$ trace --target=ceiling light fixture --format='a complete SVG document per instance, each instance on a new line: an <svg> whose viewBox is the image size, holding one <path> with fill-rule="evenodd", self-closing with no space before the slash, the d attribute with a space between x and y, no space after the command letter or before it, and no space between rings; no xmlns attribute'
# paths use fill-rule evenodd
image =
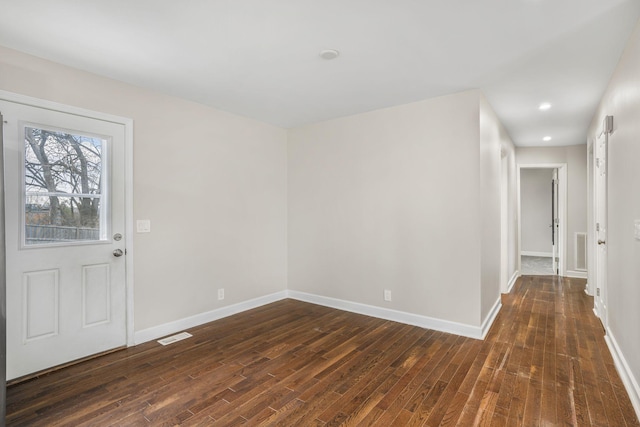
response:
<svg viewBox="0 0 640 427"><path fill-rule="evenodd" d="M543 136L543 141L547 142L551 140L553 138L550 136L545 136L544 138Z"/></svg>
<svg viewBox="0 0 640 427"><path fill-rule="evenodd" d="M339 51L334 49L326 49L321 51L320 52L320 57L326 60L331 60L337 58L339 55Z"/></svg>
<svg viewBox="0 0 640 427"><path fill-rule="evenodd" d="M547 102L546 102L539 104L539 110L543 110L541 111L547 110L551 108L551 104Z"/></svg>

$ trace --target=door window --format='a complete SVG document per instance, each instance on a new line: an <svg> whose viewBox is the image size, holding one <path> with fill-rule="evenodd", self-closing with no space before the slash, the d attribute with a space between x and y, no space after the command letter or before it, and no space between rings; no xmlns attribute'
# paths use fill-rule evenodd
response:
<svg viewBox="0 0 640 427"><path fill-rule="evenodd" d="M32 125L22 126L24 133L24 205L23 218L24 246L96 242L107 239L106 220L106 205L104 185L107 181L104 173L107 141L99 137L83 135Z"/></svg>

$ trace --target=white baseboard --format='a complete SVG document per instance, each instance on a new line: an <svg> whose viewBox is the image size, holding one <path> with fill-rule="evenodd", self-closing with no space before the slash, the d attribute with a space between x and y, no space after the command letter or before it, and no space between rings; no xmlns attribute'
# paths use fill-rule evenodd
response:
<svg viewBox="0 0 640 427"><path fill-rule="evenodd" d="M626 389L636 413L637 416L640 420L640 386L638 380L634 376L621 350L609 328L607 328L607 333L605 336L605 340L614 360L614 363Z"/></svg>
<svg viewBox="0 0 640 427"><path fill-rule="evenodd" d="M164 337L178 332L274 302L288 298L342 310L430 329L477 339L484 339L501 308L501 301L499 297L481 326L476 326L380 307L323 296L290 290L286 290L192 316L135 332L134 341L136 345Z"/></svg>
<svg viewBox="0 0 640 427"><path fill-rule="evenodd" d="M181 319L135 332L134 340L136 345L153 340L213 321L255 308L287 298L287 291L281 291L276 293L260 297L239 303L195 315L187 318Z"/></svg>
<svg viewBox="0 0 640 427"><path fill-rule="evenodd" d="M521 251L521 256L530 256L543 257L547 257L552 258L554 253L550 252L546 252L528 251Z"/></svg>
<svg viewBox="0 0 640 427"><path fill-rule="evenodd" d="M493 319L490 315L481 327L444 320L416 314L354 302L323 296L316 295L297 291L289 290L288 293L289 298L324 306L383 319L454 334L477 339L483 339L485 334L483 333L484 329L488 330L501 306L498 299L497 307L492 308Z"/></svg>
<svg viewBox="0 0 640 427"><path fill-rule="evenodd" d="M507 289L507 293L510 293L517 280L521 275L520 271L518 270L516 270L513 274L511 278L508 283Z"/></svg>
<svg viewBox="0 0 640 427"><path fill-rule="evenodd" d="M484 339L489 331L497 316L502 306L501 301L500 295L497 300L482 324L481 331L481 338L479 339Z"/></svg>
<svg viewBox="0 0 640 427"><path fill-rule="evenodd" d="M585 271L581 271L567 270L566 273L566 277L575 278L580 278L587 279L587 272Z"/></svg>

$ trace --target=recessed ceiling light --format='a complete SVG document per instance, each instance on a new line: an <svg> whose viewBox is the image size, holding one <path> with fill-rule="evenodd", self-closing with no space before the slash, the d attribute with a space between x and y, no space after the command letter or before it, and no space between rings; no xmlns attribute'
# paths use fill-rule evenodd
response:
<svg viewBox="0 0 640 427"><path fill-rule="evenodd" d="M543 110L547 110L551 108L551 104L547 102L546 102L539 104L539 109L545 111Z"/></svg>
<svg viewBox="0 0 640 427"><path fill-rule="evenodd" d="M549 141L553 138L550 136L545 136L544 138L543 136L543 141Z"/></svg>
<svg viewBox="0 0 640 427"><path fill-rule="evenodd" d="M339 51L334 49L326 49L321 51L320 52L320 57L326 60L331 60L337 58L339 55Z"/></svg>

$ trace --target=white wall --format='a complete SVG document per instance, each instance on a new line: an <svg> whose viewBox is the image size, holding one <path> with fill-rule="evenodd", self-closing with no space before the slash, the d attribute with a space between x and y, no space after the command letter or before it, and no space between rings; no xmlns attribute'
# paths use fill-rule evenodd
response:
<svg viewBox="0 0 640 427"><path fill-rule="evenodd" d="M502 219L501 202L501 181L504 175L515 177L515 148L509 136L484 96L480 94L479 98L480 158L480 176L481 254L481 320L486 319L492 309L500 298L501 290L501 257L501 235L503 231L508 233L511 228L511 234L504 237L509 251L509 242L515 243L515 229L508 226L515 224L515 210L508 207L515 207L516 199L514 193L508 191L507 182L507 195L506 217ZM505 256L507 263L505 274L506 278L511 278L515 271L515 263L509 264L509 258L513 259L516 250L514 244L511 258L508 252ZM503 229L500 221L506 221L507 227ZM502 170L503 164L508 168L505 175ZM501 161L504 154L505 162Z"/></svg>
<svg viewBox="0 0 640 427"><path fill-rule="evenodd" d="M565 262L567 274L575 274L575 244L574 237L576 232L587 232L587 144L559 147L516 147L516 162L520 165L559 163L567 163L567 169L567 258Z"/></svg>
<svg viewBox="0 0 640 427"><path fill-rule="evenodd" d="M469 325L479 326L499 297L500 240L500 149L503 142L512 150L511 143L479 91L462 93L301 127L289 132L289 289L401 311ZM392 290L393 302L383 302L383 289Z"/></svg>
<svg viewBox="0 0 640 427"><path fill-rule="evenodd" d="M640 311L640 240L634 239L634 220L640 220L640 198L637 193L640 186L640 169L638 165L640 152L640 22L634 31L598 108L589 131L589 140L593 141L602 129L602 123L606 115L614 115L614 132L609 136L608 155L608 277L607 281L608 319L608 336L614 355L626 361L626 368L622 368L622 376L625 381L637 413L640 417Z"/></svg>
<svg viewBox="0 0 640 427"><path fill-rule="evenodd" d="M138 331L242 301L284 290L287 286L286 247L286 130L212 109L201 105L131 86L0 47L0 89L97 111L134 118L134 218L152 220L152 233L134 235L135 293L135 327ZM217 288L225 288L225 301L217 301Z"/></svg>
<svg viewBox="0 0 640 427"><path fill-rule="evenodd" d="M500 297L500 179L508 177L507 259L509 276L515 273L514 146L480 91L471 91L293 129L288 131L179 99L141 89L0 47L0 89L134 119L134 217L151 219L152 233L135 235L135 329L140 332L232 304L288 289L391 309L479 328L490 316ZM225 287L226 300L217 302L216 290ZM391 289L393 301L383 302L383 289ZM508 171L502 174L501 151Z"/></svg>
<svg viewBox="0 0 640 427"><path fill-rule="evenodd" d="M289 132L289 288L295 290L478 326L480 317L480 261L479 172L478 92L457 94L301 127ZM383 289L392 290L393 302L383 302Z"/></svg>
<svg viewBox="0 0 640 427"><path fill-rule="evenodd" d="M553 177L553 169L522 169L520 178L521 200L521 252L527 252L544 253L551 257L552 254L551 229L551 211L552 207L551 198L551 184Z"/></svg>

